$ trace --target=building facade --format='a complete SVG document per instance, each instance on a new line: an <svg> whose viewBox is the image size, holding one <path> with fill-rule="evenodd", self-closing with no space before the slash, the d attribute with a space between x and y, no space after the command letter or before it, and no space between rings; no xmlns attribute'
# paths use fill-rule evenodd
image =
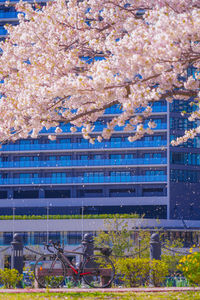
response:
<svg viewBox="0 0 200 300"><path fill-rule="evenodd" d="M68 125L62 125L63 132L54 141L48 140L48 134L54 130L43 131L37 139L27 139L3 145L0 158L1 170L0 186L1 214L11 214L14 208L16 214L45 214L48 206L49 214L81 214L84 206L84 214L125 213L133 213L144 214L148 218L157 218L164 219L169 217L169 202L167 189L168 171L167 164L168 160L167 121L167 106L164 101L154 104L152 118L157 124L154 135L146 136L142 139L132 143L128 142L128 134L117 129L111 139L92 145L82 137L81 132L71 133ZM106 111L104 117L96 123L94 135L98 134L113 115L119 113L118 107L114 107Z"/></svg>
<svg viewBox="0 0 200 300"><path fill-rule="evenodd" d="M171 104L163 100L154 103L152 107L153 112L151 118L157 125L154 131L154 135L144 137L140 140L130 143L128 139L129 133L117 128L110 140L105 140L100 143L91 144L81 136L81 130L71 134L69 124L61 124L62 134L58 134L55 141L48 140L48 134L54 132L55 127L49 130L43 130L38 138L21 140L3 145L0 151L0 215L17 215L94 214L117 213L136 213L152 219L180 219L184 223L185 219L200 220L200 203L199 199L200 193L199 183L200 175L200 141L198 137L178 147L172 147L169 142L175 137L183 134L185 130L196 125L181 116L181 111L191 112L192 108L184 101L180 99ZM0 38L5 39L6 31L3 27L6 23L17 24L17 14L12 6L6 7L4 1L0 1L1 5L0 12ZM98 135L109 119L120 112L120 108L116 106L106 110L104 117L98 120L95 125L94 135Z"/></svg>

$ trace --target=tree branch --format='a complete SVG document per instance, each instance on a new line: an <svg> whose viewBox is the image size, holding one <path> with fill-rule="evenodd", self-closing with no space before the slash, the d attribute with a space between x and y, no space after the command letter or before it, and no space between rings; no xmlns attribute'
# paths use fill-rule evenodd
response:
<svg viewBox="0 0 200 300"><path fill-rule="evenodd" d="M119 104L119 101L117 100L115 100L111 102L107 104L106 104L100 108L96 108L90 111L83 112L79 114L73 116L69 118L65 118L53 119L49 120L49 122L62 122L66 123L66 124L74 121L85 116L89 116L95 113L100 112L108 108L113 106L114 105ZM41 122L46 121L48 122L48 120L44 119L41 118Z"/></svg>

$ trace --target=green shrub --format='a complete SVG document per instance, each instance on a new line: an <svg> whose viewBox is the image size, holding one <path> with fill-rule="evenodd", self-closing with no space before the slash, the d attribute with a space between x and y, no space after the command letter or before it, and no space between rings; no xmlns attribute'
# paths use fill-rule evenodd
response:
<svg viewBox="0 0 200 300"><path fill-rule="evenodd" d="M17 270L15 269L9 269L5 268L4 270L0 269L0 281L2 285L3 283L4 288L15 288L18 283L22 280L23 276L24 275L19 274Z"/></svg>
<svg viewBox="0 0 200 300"><path fill-rule="evenodd" d="M125 252L129 252L133 245L133 243L131 239L131 231L128 230L128 225L126 220L124 219L118 218L116 217L112 219L107 220L109 219L104 220L104 223L105 229L99 231L97 236L95 236L94 240L96 248L97 247L112 247L112 253L115 258L118 256L123 256Z"/></svg>
<svg viewBox="0 0 200 300"><path fill-rule="evenodd" d="M133 258L124 258L117 260L117 261L115 265L117 273L122 274L121 278L124 282L126 286L131 287L135 287L144 285L147 281L149 276L150 268L149 259Z"/></svg>
<svg viewBox="0 0 200 300"><path fill-rule="evenodd" d="M118 274L122 274L121 278L127 287L133 287L144 286L149 285L150 275L150 269L151 271L151 275L155 286L160 286L164 281L168 273L168 268L166 263L162 261L158 260L154 260L152 261L151 262L149 258L124 258L117 260L115 264L116 270Z"/></svg>
<svg viewBox="0 0 200 300"><path fill-rule="evenodd" d="M49 215L48 218L51 219L93 219L112 219L118 217L116 218L122 219L126 219L128 218L135 219L140 217L136 214L104 214L96 215L86 214L84 215ZM36 220L43 219L43 220L47 219L47 215L15 215L14 219L15 218L17 220ZM0 220L11 220L13 219L13 215L3 215L5 216L0 216Z"/></svg>
<svg viewBox="0 0 200 300"><path fill-rule="evenodd" d="M157 287L160 286L165 280L165 279L168 274L168 267L167 263L161 260L154 260L150 261L151 274L153 283L155 284L153 285Z"/></svg>
<svg viewBox="0 0 200 300"><path fill-rule="evenodd" d="M178 254L172 255L166 254L165 254L161 256L161 260L165 262L168 266L169 274L169 276L177 276L181 275L178 273L180 273L177 269L177 268L179 264L180 259L183 257Z"/></svg>
<svg viewBox="0 0 200 300"><path fill-rule="evenodd" d="M30 266L28 267L24 267L23 270L23 287L29 286L30 287L34 287L34 283L35 279L34 272L31 270Z"/></svg>
<svg viewBox="0 0 200 300"><path fill-rule="evenodd" d="M178 268L189 282L194 285L199 285L200 283L200 252L195 252L181 258ZM191 251L192 253L192 250Z"/></svg>

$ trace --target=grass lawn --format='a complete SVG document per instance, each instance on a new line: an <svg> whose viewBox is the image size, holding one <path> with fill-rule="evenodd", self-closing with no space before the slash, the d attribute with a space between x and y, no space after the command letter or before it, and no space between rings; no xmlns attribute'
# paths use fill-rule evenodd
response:
<svg viewBox="0 0 200 300"><path fill-rule="evenodd" d="M195 300L200 300L200 292L192 292L178 292L156 293L101 293L97 292L91 293L32 293L22 294L24 293L16 294L0 294L0 300L34 300L38 299L43 300L57 300L61 299L66 300L79 300L77 299L92 300L96 299L98 300L103 299L110 300L114 299L123 300L153 300L165 299L168 300Z"/></svg>

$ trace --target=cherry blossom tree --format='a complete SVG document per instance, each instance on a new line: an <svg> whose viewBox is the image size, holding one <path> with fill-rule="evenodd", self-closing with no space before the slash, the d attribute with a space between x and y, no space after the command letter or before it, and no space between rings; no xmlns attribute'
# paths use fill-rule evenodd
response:
<svg viewBox="0 0 200 300"><path fill-rule="evenodd" d="M152 104L156 101L163 99L170 102L177 98L187 101L193 100L196 104L196 110L189 116L189 120L194 120L200 118L200 76L196 72L196 79L192 76L187 77L187 67L192 66L200 69L200 0L68 0L56 0L48 3L43 7L26 3L20 1L16 7L18 11L19 25L15 26L7 25L8 37L0 46L3 51L0 60L0 91L1 95L0 104L0 141L13 140L20 138L37 137L42 128L56 127L55 134L62 132L60 123L70 123L72 132L76 131L78 127L82 127L83 138L89 139L92 144L96 138L100 142L102 138L109 139L117 126L121 126L123 130L129 132L129 142L140 138L145 134L152 134L155 123L151 120ZM106 109L117 104L121 109L121 113L108 122L100 135L94 138L92 134L95 121L103 115ZM185 133L184 137L179 138L174 145L193 137L200 132L200 126ZM148 120L148 126L144 126L144 120Z"/></svg>

